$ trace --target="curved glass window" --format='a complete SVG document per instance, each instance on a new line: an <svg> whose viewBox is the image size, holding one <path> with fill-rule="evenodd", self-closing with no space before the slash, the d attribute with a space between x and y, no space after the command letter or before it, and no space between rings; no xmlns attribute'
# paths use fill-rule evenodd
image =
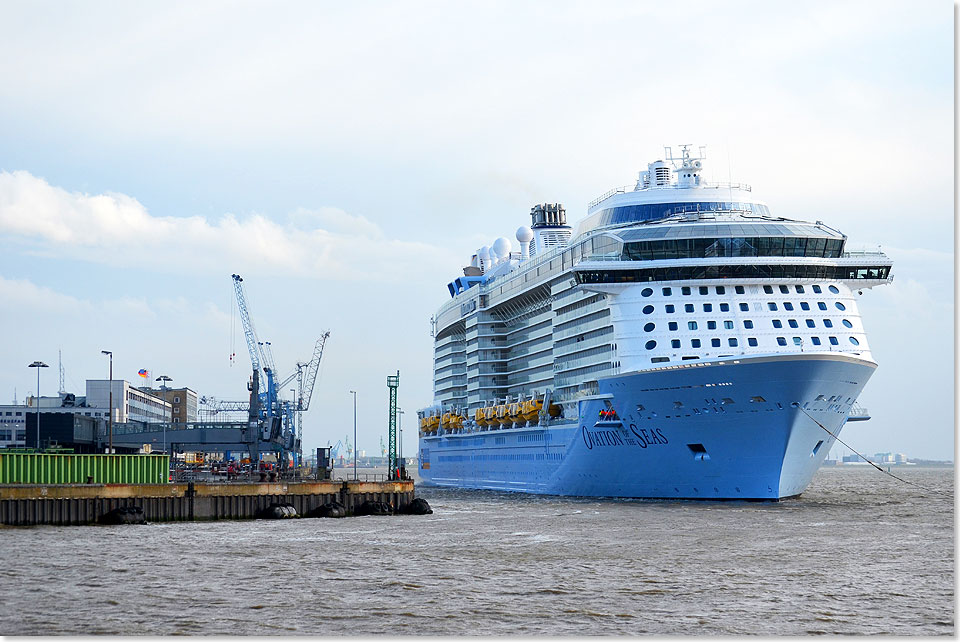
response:
<svg viewBox="0 0 960 642"><path fill-rule="evenodd" d="M852 337L849 337L849 341L854 345L859 345L859 341L854 337L850 336Z"/></svg>
<svg viewBox="0 0 960 642"><path fill-rule="evenodd" d="M650 288L644 288L641 292L641 296L644 297L648 297L652 295L654 291Z"/></svg>
<svg viewBox="0 0 960 642"><path fill-rule="evenodd" d="M648 350L652 350L657 347L656 346L657 344L655 340L650 340L645 343L645 348Z"/></svg>
<svg viewBox="0 0 960 642"><path fill-rule="evenodd" d="M848 328L852 328L854 326L853 325L849 320L845 319L843 319L842 322L844 326Z"/></svg>
<svg viewBox="0 0 960 642"><path fill-rule="evenodd" d="M592 215L591 227L601 227L606 225L658 219L689 212L745 211L760 215L770 216L768 206L758 203L736 202L684 202L682 203L661 203L629 205L605 208Z"/></svg>
<svg viewBox="0 0 960 642"><path fill-rule="evenodd" d="M655 324L651 322L644 325L644 328L643 328L645 332L650 332L654 330L655 328Z"/></svg>
<svg viewBox="0 0 960 642"><path fill-rule="evenodd" d="M834 285L830 285L828 288L831 293L837 294L839 293L839 289L835 286Z"/></svg>
<svg viewBox="0 0 960 642"><path fill-rule="evenodd" d="M643 314L650 314L654 311L654 307L651 305L646 305L642 310Z"/></svg>
<svg viewBox="0 0 960 642"><path fill-rule="evenodd" d="M835 304L836 308L842 311L846 309L845 308L844 304L840 302L836 302Z"/></svg>
<svg viewBox="0 0 960 642"><path fill-rule="evenodd" d="M842 254L843 244L842 240L830 239L767 237L742 237L712 238L665 238L658 240L632 241L624 243L622 259L633 261L685 258L738 257L755 257L759 256L837 258ZM787 286L780 286L782 292L788 292Z"/></svg>

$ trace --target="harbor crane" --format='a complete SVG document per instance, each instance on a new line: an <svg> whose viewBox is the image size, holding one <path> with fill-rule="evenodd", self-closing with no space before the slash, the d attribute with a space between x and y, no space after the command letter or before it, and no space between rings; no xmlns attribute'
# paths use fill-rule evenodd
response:
<svg viewBox="0 0 960 642"><path fill-rule="evenodd" d="M301 455L302 413L308 409L325 343L330 333L326 330L317 341L311 359L306 362L298 362L293 373L282 381L278 380L271 342L259 340L250 314L240 275L232 274L238 308L251 361L252 375L248 387L250 398L248 405L248 424L257 434L260 440L279 446L281 451L293 453L298 465ZM279 392L295 379L298 383L296 400L283 400ZM220 402L214 405L215 412L241 410L235 402ZM266 387L261 392L261 383ZM296 420L299 414L299 427Z"/></svg>

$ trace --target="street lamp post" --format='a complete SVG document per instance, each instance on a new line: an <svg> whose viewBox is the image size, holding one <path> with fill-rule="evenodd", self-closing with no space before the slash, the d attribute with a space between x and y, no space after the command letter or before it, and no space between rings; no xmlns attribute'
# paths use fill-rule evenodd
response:
<svg viewBox="0 0 960 642"><path fill-rule="evenodd" d="M168 388L166 384L173 379L166 375L162 375L155 380L161 382L161 389L163 392L164 401L170 402L167 398L167 392ZM163 452L166 453L166 421L163 424ZM170 422L173 423L173 405L171 402L171 413Z"/></svg>
<svg viewBox="0 0 960 642"><path fill-rule="evenodd" d="M358 478L357 475L357 392L352 390L349 392L353 395L354 407L354 479L356 482Z"/></svg>
<svg viewBox="0 0 960 642"><path fill-rule="evenodd" d="M37 372L37 390L35 400L36 398L37 410L36 416L37 432L37 443L36 447L38 452L40 449L40 368L50 367L41 361L35 361L27 367L36 368Z"/></svg>
<svg viewBox="0 0 960 642"><path fill-rule="evenodd" d="M108 452L113 455L112 434L113 406L112 401L112 351L108 351L102 350L101 352L109 357L109 404L108 427Z"/></svg>

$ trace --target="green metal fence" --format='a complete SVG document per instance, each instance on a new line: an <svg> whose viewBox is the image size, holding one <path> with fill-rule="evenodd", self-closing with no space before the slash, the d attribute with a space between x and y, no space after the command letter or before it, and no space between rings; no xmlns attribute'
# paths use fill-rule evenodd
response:
<svg viewBox="0 0 960 642"><path fill-rule="evenodd" d="M160 484L168 482L169 466L169 455L136 454L130 455L103 454L0 453L0 484L74 484L91 483Z"/></svg>

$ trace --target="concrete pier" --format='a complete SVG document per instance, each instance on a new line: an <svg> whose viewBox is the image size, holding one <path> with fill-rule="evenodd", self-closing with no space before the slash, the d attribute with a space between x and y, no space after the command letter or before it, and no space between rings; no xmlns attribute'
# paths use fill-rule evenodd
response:
<svg viewBox="0 0 960 642"><path fill-rule="evenodd" d="M382 482L354 481L328 481L248 483L111 484L29 485L0 485L0 525L79 525L96 523L101 516L116 508L141 507L148 522L236 519L251 519L272 503L291 504L300 516L317 507L335 501L346 507L350 514L365 501L386 502L399 511L414 499L414 483L410 480Z"/></svg>

